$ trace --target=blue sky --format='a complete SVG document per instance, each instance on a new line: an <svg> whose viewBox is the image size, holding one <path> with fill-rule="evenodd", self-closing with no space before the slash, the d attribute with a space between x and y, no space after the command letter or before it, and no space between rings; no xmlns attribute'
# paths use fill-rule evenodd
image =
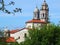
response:
<svg viewBox="0 0 60 45"><path fill-rule="evenodd" d="M25 22L32 19L33 17L33 12L36 6L37 5L39 9L40 9L43 2L43 0L14 0L15 4L16 5L12 6L13 5L5 7L10 10L11 12L13 8L14 9L16 7L20 8L18 7L22 8L22 13L16 13L14 17L13 14L9 14L3 13L4 12L0 11L0 28L6 27L6 26L10 29L14 29L21 28L25 27ZM47 3L49 7L49 17L51 22L57 24L60 20L60 0L46 0ZM11 0L7 1L9 0L5 0L5 4L7 4L11 1L13 0Z"/></svg>

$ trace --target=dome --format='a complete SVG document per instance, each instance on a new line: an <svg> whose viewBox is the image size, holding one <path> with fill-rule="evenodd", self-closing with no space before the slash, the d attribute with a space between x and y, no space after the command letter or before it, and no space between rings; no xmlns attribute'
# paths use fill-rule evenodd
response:
<svg viewBox="0 0 60 45"><path fill-rule="evenodd" d="M36 7L34 11L35 12L39 12L39 9Z"/></svg>

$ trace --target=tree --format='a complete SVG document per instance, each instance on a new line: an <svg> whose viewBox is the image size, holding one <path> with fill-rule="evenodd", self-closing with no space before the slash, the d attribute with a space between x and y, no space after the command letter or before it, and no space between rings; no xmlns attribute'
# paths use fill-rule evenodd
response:
<svg viewBox="0 0 60 45"><path fill-rule="evenodd" d="M13 43L9 43L12 45L60 45L60 26L58 25L53 25L55 24L51 25L45 26L43 28L39 29L38 28L36 29L37 28L28 30L29 34L29 38L28 35L26 38L25 36L25 41L20 43L21 44L15 43L17 42ZM4 44L9 45L4 42L3 43L1 42L0 41L0 45L1 43Z"/></svg>
<svg viewBox="0 0 60 45"><path fill-rule="evenodd" d="M21 8L16 8L12 10L14 11L9 11L6 7L6 6L13 5L16 3L12 1L8 4L5 4L4 0L0 0L0 5L1 3L0 7L1 5L0 10L3 11L5 13L10 14L14 14L18 12L22 13L21 9L22 10Z"/></svg>
<svg viewBox="0 0 60 45"><path fill-rule="evenodd" d="M32 30L34 29L30 30L29 31L29 37L27 37L25 41L20 44L21 45L60 45L60 26L57 25L57 26L53 24L54 25L45 26L39 30L40 29L36 29Z"/></svg>
<svg viewBox="0 0 60 45"><path fill-rule="evenodd" d="M3 37L4 35L4 33L2 29L0 29L0 37Z"/></svg>

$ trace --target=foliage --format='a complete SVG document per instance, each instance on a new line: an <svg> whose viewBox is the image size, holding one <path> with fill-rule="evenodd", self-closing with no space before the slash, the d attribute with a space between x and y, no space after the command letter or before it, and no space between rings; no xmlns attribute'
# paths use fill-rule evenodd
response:
<svg viewBox="0 0 60 45"><path fill-rule="evenodd" d="M18 12L20 12L21 14L22 10L21 12L22 9L21 8L17 8L13 9L13 11L8 10L7 7L8 5L8 8L10 4L10 6L15 4L16 3L12 1L8 4L5 4L5 0L0 0L0 4L2 5L0 8L1 11L8 14L14 14Z"/></svg>
<svg viewBox="0 0 60 45"><path fill-rule="evenodd" d="M6 45L8 44L4 42L0 42L0 45Z"/></svg>
<svg viewBox="0 0 60 45"><path fill-rule="evenodd" d="M40 29L36 28L38 29L34 28L36 29L30 29L29 32L29 38L28 36L26 37L24 42L22 42L19 44L15 42L16 43L7 43L9 44L4 43L7 45L11 44L9 45L60 45L60 26L56 25L52 24L54 25L50 25L46 26L46 25ZM1 43L0 42L0 44L1 44Z"/></svg>
<svg viewBox="0 0 60 45"><path fill-rule="evenodd" d="M4 34L2 33L4 33L2 29L0 29L0 37L4 36Z"/></svg>
<svg viewBox="0 0 60 45"><path fill-rule="evenodd" d="M20 44L21 45L60 45L60 26L57 26L53 24L53 25L44 26L44 27L39 30L40 29L29 30L29 34L30 38L29 36L25 41Z"/></svg>
<svg viewBox="0 0 60 45"><path fill-rule="evenodd" d="M19 45L17 42L13 43L12 43L0 42L0 45Z"/></svg>

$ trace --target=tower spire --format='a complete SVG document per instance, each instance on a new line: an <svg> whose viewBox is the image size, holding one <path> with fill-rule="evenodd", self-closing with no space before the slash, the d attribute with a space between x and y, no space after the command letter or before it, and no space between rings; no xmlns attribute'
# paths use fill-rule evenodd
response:
<svg viewBox="0 0 60 45"><path fill-rule="evenodd" d="M46 0L43 1L46 2Z"/></svg>
<svg viewBox="0 0 60 45"><path fill-rule="evenodd" d="M36 7L37 8L38 8L37 4Z"/></svg>

